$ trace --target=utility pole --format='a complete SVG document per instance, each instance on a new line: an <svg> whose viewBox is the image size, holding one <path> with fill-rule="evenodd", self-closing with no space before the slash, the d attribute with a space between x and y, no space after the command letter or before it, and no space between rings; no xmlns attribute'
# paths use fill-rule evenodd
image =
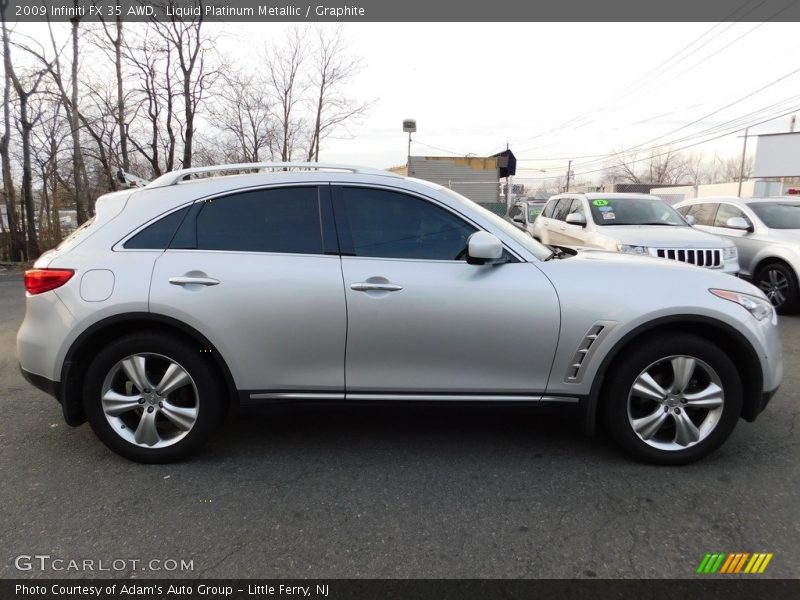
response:
<svg viewBox="0 0 800 600"><path fill-rule="evenodd" d="M742 155L740 167L739 181L737 197L741 198L742 183L743 179L745 159L747 146L747 141L748 137L749 127L745 129Z"/></svg>
<svg viewBox="0 0 800 600"><path fill-rule="evenodd" d="M569 190L571 171L571 166L572 160L569 160L568 165L568 167L566 177L566 181L565 192L568 192Z"/></svg>

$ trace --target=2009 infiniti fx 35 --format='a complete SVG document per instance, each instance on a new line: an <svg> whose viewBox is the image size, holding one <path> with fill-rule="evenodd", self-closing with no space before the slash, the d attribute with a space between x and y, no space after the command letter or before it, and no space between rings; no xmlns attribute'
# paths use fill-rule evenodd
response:
<svg viewBox="0 0 800 600"><path fill-rule="evenodd" d="M143 188L109 194L97 200L96 217L39 260L25 276L28 310L18 335L18 358L27 380L58 398L68 424L88 422L107 447L135 461L162 462L184 458L207 440L231 404L276 401L352 401L513 402L572 410L584 416L588 428L603 419L618 443L637 458L657 463L682 464L709 454L727 438L740 418L753 421L778 388L782 377L782 352L773 307L758 289L736 278L678 262L595 251L568 253L543 246L499 217L441 186L370 169L302 163L270 163L189 169L166 174Z"/></svg>

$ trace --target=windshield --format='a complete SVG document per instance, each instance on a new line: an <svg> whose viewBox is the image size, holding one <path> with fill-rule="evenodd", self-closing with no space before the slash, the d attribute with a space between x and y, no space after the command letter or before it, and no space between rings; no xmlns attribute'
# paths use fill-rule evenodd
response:
<svg viewBox="0 0 800 600"><path fill-rule="evenodd" d="M657 198L600 198L589 200L593 221L598 225L647 225L686 226L687 224L684 220L672 207L662 200Z"/></svg>
<svg viewBox="0 0 800 600"><path fill-rule="evenodd" d="M472 203L482 209L485 217L498 229L504 234L513 239L518 243L526 248L540 260L545 260L551 256L553 252L545 246L540 243L527 233L519 229L504 219L476 203ZM470 201L465 197L452 190L442 187L441 191L446 194L463 201Z"/></svg>
<svg viewBox="0 0 800 600"><path fill-rule="evenodd" d="M748 205L753 211L764 223L767 227L777 229L800 229L800 202L790 202L763 202L752 203Z"/></svg>

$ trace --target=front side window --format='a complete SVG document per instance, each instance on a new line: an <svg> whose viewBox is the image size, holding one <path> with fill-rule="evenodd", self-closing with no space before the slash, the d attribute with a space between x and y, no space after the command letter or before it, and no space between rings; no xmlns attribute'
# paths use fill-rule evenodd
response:
<svg viewBox="0 0 800 600"><path fill-rule="evenodd" d="M206 250L307 254L323 254L319 197L317 187L290 187L244 192L205 201L196 217L196 249Z"/></svg>
<svg viewBox="0 0 800 600"><path fill-rule="evenodd" d="M547 218L552 218L555 208L558 203L558 199L553 199L548 202L545 208L542 213L543 216Z"/></svg>
<svg viewBox="0 0 800 600"><path fill-rule="evenodd" d="M338 211L343 211L349 235L342 235L342 253L362 257L440 260L465 260L468 239L477 229L452 213L420 198L395 191L353 187L342 189L341 203L337 209L337 224L340 217Z"/></svg>
<svg viewBox="0 0 800 600"><path fill-rule="evenodd" d="M553 212L552 218L558 220L564 221L568 213L573 200L572 198L562 198L558 200L558 203Z"/></svg>
<svg viewBox="0 0 800 600"><path fill-rule="evenodd" d="M729 204L720 204L715 217L714 226L727 228L728 226L727 221L732 218L742 218L750 225L750 221L740 209Z"/></svg>

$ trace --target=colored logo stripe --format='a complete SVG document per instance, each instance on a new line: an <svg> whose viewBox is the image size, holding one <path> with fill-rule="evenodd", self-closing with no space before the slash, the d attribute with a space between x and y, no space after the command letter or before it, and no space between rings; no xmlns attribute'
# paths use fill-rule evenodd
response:
<svg viewBox="0 0 800 600"><path fill-rule="evenodd" d="M732 553L728 554L724 553L707 553L702 560L696 572L704 574L714 574L718 572L721 574L736 574L740 573L751 574L762 574L773 557L773 553Z"/></svg>

